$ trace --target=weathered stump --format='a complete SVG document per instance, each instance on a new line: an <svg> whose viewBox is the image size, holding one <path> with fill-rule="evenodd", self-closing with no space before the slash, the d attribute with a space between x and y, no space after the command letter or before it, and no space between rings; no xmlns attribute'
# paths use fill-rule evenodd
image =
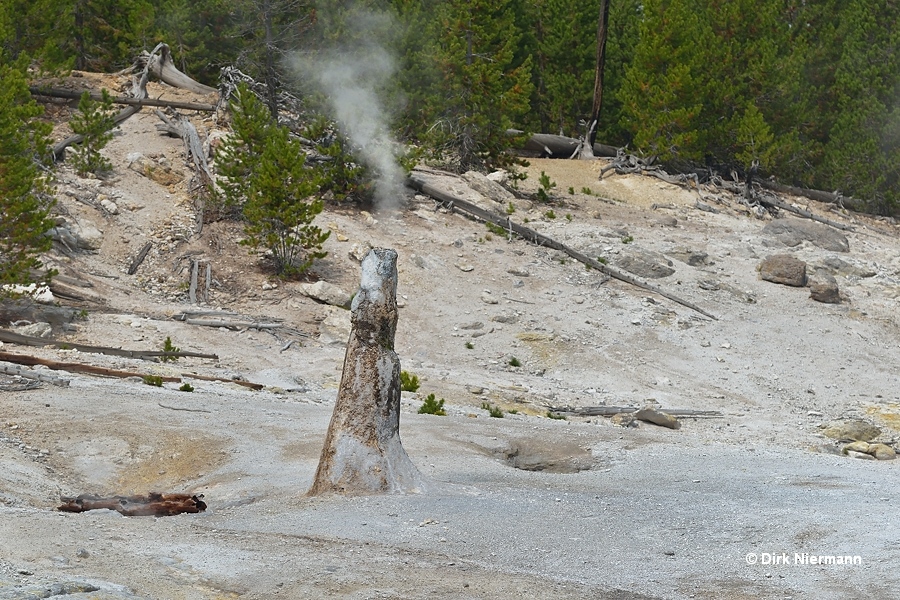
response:
<svg viewBox="0 0 900 600"><path fill-rule="evenodd" d="M313 484L308 495L335 494L401 493L422 491L423 479L401 445L399 433L400 385L400 361L393 348L398 316L396 298L397 274L395 250L378 248L370 251L362 261L361 285L351 304L351 332L346 352L338 396Z"/></svg>

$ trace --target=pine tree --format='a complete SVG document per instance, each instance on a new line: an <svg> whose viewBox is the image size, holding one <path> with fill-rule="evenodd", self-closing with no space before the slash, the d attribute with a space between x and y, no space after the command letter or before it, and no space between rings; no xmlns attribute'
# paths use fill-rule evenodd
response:
<svg viewBox="0 0 900 600"><path fill-rule="evenodd" d="M521 8L516 0L449 0L438 7L441 33L435 53L437 67L443 78L431 96L432 140L438 145L444 144L457 154L460 168L464 170L484 166L493 167L507 165L511 162L505 151L510 141L505 131L514 127L527 114L532 87L530 57L516 63L515 52L522 34L515 27L515 9Z"/></svg>
<svg viewBox="0 0 900 600"><path fill-rule="evenodd" d="M105 173L112 170L112 165L100 152L113 137L112 130L114 126L114 114L112 99L107 90L103 88L101 101L94 101L86 90L82 95L78 107L79 111L70 121L73 132L83 136L83 140L74 150L73 166L80 175Z"/></svg>
<svg viewBox="0 0 900 600"><path fill-rule="evenodd" d="M824 155L819 177L826 189L837 189L870 201L871 208L879 212L891 213L900 205L900 111L897 107L896 93L900 86L900 57L895 50L900 44L900 31L891 25L900 17L900 6L890 1L866 2L855 0L844 6L838 36L843 39L842 52L835 71L834 86L836 115L824 148Z"/></svg>
<svg viewBox="0 0 900 600"><path fill-rule="evenodd" d="M327 255L321 248L330 235L313 224L313 220L323 209L323 200L314 197L318 189L318 173L305 165L305 155L299 141L291 137L288 130L272 121L266 107L241 83L232 104L234 133L224 144L218 166L223 182L223 191L229 203L240 207L246 222L244 230L247 237L243 243L255 249L262 247L271 252L276 273L283 277L299 275L306 271L316 260Z"/></svg>
<svg viewBox="0 0 900 600"><path fill-rule="evenodd" d="M50 124L37 120L43 111L31 98L25 73L26 57L12 64L6 62L0 49L0 125L0 285L13 284L28 284L31 280L31 271L42 269L38 254L51 248L51 240L47 233L54 223L48 217L52 202L47 181L38 164L47 155Z"/></svg>

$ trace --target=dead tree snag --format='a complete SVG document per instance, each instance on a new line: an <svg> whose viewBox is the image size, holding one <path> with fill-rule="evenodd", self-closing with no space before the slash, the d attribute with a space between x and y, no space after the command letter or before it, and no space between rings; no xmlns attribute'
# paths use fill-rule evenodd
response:
<svg viewBox="0 0 900 600"><path fill-rule="evenodd" d="M338 395L315 477L308 495L335 494L360 495L378 493L401 493L421 491L423 479L401 445L399 433L400 385L400 361L393 348L398 316L396 298L397 274L395 250L372 249L362 261L361 285L351 305L351 333L346 352Z"/></svg>

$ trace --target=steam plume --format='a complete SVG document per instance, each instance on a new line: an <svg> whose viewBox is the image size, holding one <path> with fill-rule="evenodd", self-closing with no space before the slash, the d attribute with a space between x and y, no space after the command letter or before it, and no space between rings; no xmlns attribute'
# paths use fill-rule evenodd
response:
<svg viewBox="0 0 900 600"><path fill-rule="evenodd" d="M341 132L354 146L361 161L373 171L376 177L375 200L377 208L389 210L399 207L405 175L395 159L395 145L388 126L388 115L378 91L392 76L396 69L394 57L379 40L381 32L390 26L390 18L385 14L357 11L352 18L352 26L346 28L361 37L353 39L352 47L330 49L312 58L295 58L293 66L305 81L313 83L326 97Z"/></svg>

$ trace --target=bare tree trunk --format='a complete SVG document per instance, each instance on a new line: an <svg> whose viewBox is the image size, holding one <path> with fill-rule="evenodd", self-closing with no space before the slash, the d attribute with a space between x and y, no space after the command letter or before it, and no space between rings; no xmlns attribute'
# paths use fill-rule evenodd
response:
<svg viewBox="0 0 900 600"><path fill-rule="evenodd" d="M396 300L397 272L395 250L372 249L363 260L360 288L352 303L352 329L346 352L339 392L316 474L309 495L394 493L417 492L423 488L423 479L401 445L399 433L400 387L400 361L393 348L398 316Z"/></svg>
<svg viewBox="0 0 900 600"><path fill-rule="evenodd" d="M602 0L601 5L598 23L597 36L597 53L592 111L588 126L589 143L592 147L595 141L599 122L599 116L602 106L603 89L605 62L605 52L608 29L609 5L610 0Z"/></svg>

